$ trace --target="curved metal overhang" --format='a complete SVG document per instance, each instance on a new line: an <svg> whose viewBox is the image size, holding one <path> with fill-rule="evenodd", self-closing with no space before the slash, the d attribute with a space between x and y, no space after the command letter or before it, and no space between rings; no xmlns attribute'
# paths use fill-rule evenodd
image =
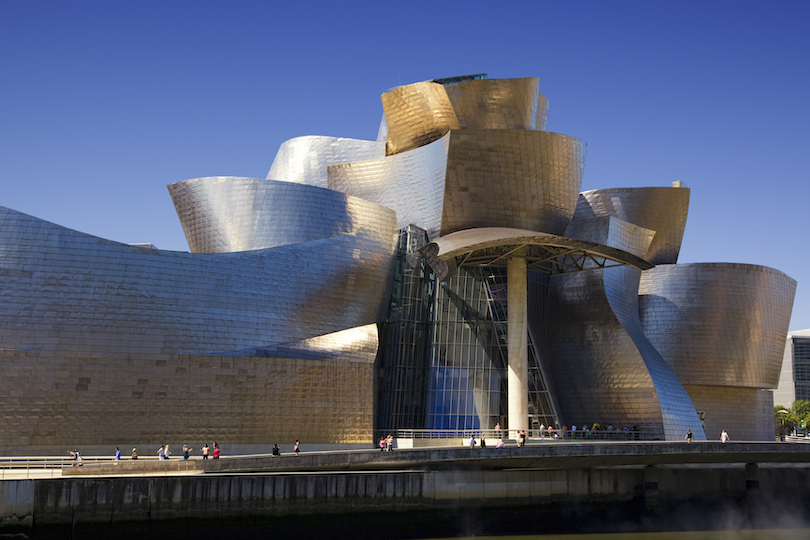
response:
<svg viewBox="0 0 810 540"><path fill-rule="evenodd" d="M551 275L578 272L620 266L629 266L643 270L654 268L653 264L626 251L593 242L526 230L507 228L474 228L455 232L439 238L419 250L433 270L438 280L442 281L453 275L459 266L506 266L507 260L525 247L525 257L528 268Z"/></svg>

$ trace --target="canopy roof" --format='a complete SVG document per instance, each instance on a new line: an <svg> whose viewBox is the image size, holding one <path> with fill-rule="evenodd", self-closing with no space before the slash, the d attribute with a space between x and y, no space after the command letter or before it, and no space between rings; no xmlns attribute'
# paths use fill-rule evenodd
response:
<svg viewBox="0 0 810 540"><path fill-rule="evenodd" d="M627 265L644 271L655 266L641 258L622 250L593 242L525 230L508 228L476 228L459 231L443 236L421 248L420 252L427 260L440 282L453 274L458 266L505 266L508 258L525 246L527 267L551 275Z"/></svg>

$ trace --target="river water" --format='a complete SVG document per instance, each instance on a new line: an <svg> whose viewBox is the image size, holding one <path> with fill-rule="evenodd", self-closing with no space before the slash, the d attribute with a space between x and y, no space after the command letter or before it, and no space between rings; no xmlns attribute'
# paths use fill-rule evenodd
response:
<svg viewBox="0 0 810 540"><path fill-rule="evenodd" d="M517 536L483 536L465 537L457 540L606 540L810 540L810 527L800 529L768 529L754 530L677 532L635 533L574 534L568 535L539 535ZM446 539L431 539L435 540L448 540Z"/></svg>

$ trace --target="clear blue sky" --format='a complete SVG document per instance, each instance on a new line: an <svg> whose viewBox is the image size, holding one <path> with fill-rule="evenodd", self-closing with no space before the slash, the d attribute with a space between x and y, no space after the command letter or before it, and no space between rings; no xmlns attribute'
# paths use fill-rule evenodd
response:
<svg viewBox="0 0 810 540"><path fill-rule="evenodd" d="M790 330L810 328L810 14L810 1L665 1L393 2L221 2L189 1L85 2L2 0L0 8L0 204L84 232L122 242L153 242L158 248L187 251L187 245L165 185L192 178L219 175L265 177L281 142L300 135L327 135L374 139L382 112L379 95L397 85L435 78L485 72L490 78L541 77L541 92L550 99L549 130L581 138L589 144L584 189L667 185L682 179L691 189L690 214L679 262L741 262L775 267L799 281Z"/></svg>

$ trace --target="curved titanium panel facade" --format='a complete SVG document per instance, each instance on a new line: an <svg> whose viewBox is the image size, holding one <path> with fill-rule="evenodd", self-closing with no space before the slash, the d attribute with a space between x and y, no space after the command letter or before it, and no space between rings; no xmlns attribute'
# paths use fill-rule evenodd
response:
<svg viewBox="0 0 810 540"><path fill-rule="evenodd" d="M0 286L5 300L0 305L0 330L4 348L48 353L105 355L126 351L133 354L212 354L311 338L337 331L382 321L389 297L397 229L391 214L387 241L375 236L349 235L250 252L219 254L194 254L162 251L116 243L67 229L0 206Z"/></svg>
<svg viewBox="0 0 810 540"><path fill-rule="evenodd" d="M169 185L169 190L192 253L221 253L254 250L345 235L366 235L384 242L386 236L391 234L391 226L395 218L394 212L375 203L326 189L296 183L239 177L211 177L190 180Z"/></svg>
<svg viewBox="0 0 810 540"><path fill-rule="evenodd" d="M690 190L686 188L621 188L592 190L580 194L573 219L591 219L611 215L625 221L656 232L655 236L647 254L642 256L653 264L675 264L677 260L685 227L688 211Z"/></svg>
<svg viewBox="0 0 810 540"><path fill-rule="evenodd" d="M732 441L774 441L774 405L772 392L760 389L728 386L684 385L696 409L704 413L703 420L707 440L719 441L722 430L726 430Z"/></svg>
<svg viewBox="0 0 810 540"><path fill-rule="evenodd" d="M299 183L325 188L327 187L327 167L332 165L381 158L385 156L385 142L371 141L336 137L314 136L302 136L285 141L280 147L268 173L267 179Z"/></svg>
<svg viewBox="0 0 810 540"><path fill-rule="evenodd" d="M535 130L538 117L543 118L547 117L547 99L540 103L538 78L523 78L521 79L481 79L466 81L446 86L445 89L455 111L462 129L512 129ZM546 106L546 112L538 111L538 106Z"/></svg>
<svg viewBox="0 0 810 540"><path fill-rule="evenodd" d="M541 94L538 94L537 99L537 115L535 125L535 129L539 131L546 131L549 111L549 100Z"/></svg>
<svg viewBox="0 0 810 540"><path fill-rule="evenodd" d="M279 358L369 363L374 363L379 345L378 330L376 323L315 337L305 340L237 351L229 351L228 356L253 356Z"/></svg>
<svg viewBox="0 0 810 540"><path fill-rule="evenodd" d="M651 376L635 345L610 307L601 275L593 272L556 276L551 283L548 312L555 314L549 318L546 326L549 365L563 421L569 425L589 425L596 422L605 427L610 424L617 428L638 426L641 430L662 438L664 434L661 412Z"/></svg>
<svg viewBox="0 0 810 540"><path fill-rule="evenodd" d="M445 187L444 183L450 134L439 140L408 152L376 160L332 166L328 168L328 184L330 189L365 199L394 210L397 217L397 226L401 228L413 223L428 231L429 238L436 238L439 233L442 216L442 204Z"/></svg>
<svg viewBox="0 0 810 540"><path fill-rule="evenodd" d="M690 428L697 440L704 437L697 413L687 393L673 372L644 334L639 318L638 290L641 271L635 268L621 267L555 277L551 284L549 312L556 315L549 320L549 357L555 385L565 421L581 425L594 422L619 424L630 427L636 424L644 431L669 440L678 439ZM609 230L603 235L594 227L589 229L588 238L596 236L607 245L618 249L644 245L649 239L649 231L640 227L618 226L614 219L597 219Z"/></svg>
<svg viewBox="0 0 810 540"><path fill-rule="evenodd" d="M615 247L614 244L623 246L626 251L640 258L647 254L656 232L626 222L612 216L587 220L577 219L572 220L566 229L565 237L585 240L608 246ZM622 239L620 243L615 242L616 237Z"/></svg>
<svg viewBox="0 0 810 540"><path fill-rule="evenodd" d="M692 264L664 265L642 272L639 305L644 332L670 365L684 385L736 386L758 388L776 388L778 380L796 285L793 279L774 269L755 265L724 263L696 263Z"/></svg>
<svg viewBox="0 0 810 540"><path fill-rule="evenodd" d="M389 156L419 147L439 139L451 130L461 128L458 119L443 85L431 82L421 82L396 88L383 94L381 98L388 129L388 139L386 152Z"/></svg>
<svg viewBox="0 0 810 540"><path fill-rule="evenodd" d="M564 233L567 224L573 215L583 176L586 144L578 139L554 133L523 130L463 130L451 132L441 233L445 235L459 230L477 227L510 227L560 235Z"/></svg>

